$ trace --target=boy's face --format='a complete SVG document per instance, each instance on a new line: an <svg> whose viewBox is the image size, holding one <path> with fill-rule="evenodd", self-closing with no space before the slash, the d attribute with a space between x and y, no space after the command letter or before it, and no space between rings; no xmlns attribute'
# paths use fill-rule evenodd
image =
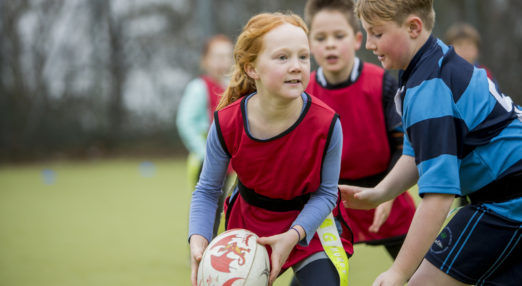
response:
<svg viewBox="0 0 522 286"><path fill-rule="evenodd" d="M470 63L473 64L477 61L478 56L479 52L477 45L472 40L468 39L462 39L454 42L453 45L456 53Z"/></svg>
<svg viewBox="0 0 522 286"><path fill-rule="evenodd" d="M249 76L255 80L258 93L271 97L276 97L280 99L294 99L300 97L309 82L310 72L310 50L307 36L305 32L302 28L289 24L283 24L270 31L263 36L262 49L258 55L254 64L247 65L246 69Z"/></svg>
<svg viewBox="0 0 522 286"><path fill-rule="evenodd" d="M344 14L338 11L326 10L322 10L315 15L310 26L310 45L311 51L316 61L323 69L325 75L329 81L343 81L348 78L352 70L355 53L360 47L362 40L362 33L355 34L353 29L348 22Z"/></svg>
<svg viewBox="0 0 522 286"><path fill-rule="evenodd" d="M407 25L400 25L392 21L382 21L371 25L363 19L361 21L364 28L367 33L366 48L371 51L377 56L384 69L394 69L405 70L415 53L414 48L410 40L410 36Z"/></svg>

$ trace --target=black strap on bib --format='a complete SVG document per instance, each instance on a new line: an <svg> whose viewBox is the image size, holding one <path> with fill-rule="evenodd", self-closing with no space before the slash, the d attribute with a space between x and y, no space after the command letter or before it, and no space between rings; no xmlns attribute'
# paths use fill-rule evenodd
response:
<svg viewBox="0 0 522 286"><path fill-rule="evenodd" d="M345 179L343 178L339 179L339 184L347 185L351 185L355 186L372 188L376 185L385 177L386 173L386 172L376 174L358 179Z"/></svg>
<svg viewBox="0 0 522 286"><path fill-rule="evenodd" d="M302 210L304 206L310 197L310 194L301 195L290 200L278 199L270 198L259 194L243 185L241 181L238 180L238 188L239 192L242 197L248 204L268 210L278 212L283 212L297 210Z"/></svg>
<svg viewBox="0 0 522 286"><path fill-rule="evenodd" d="M480 203L490 203L494 202L496 203L503 202L520 197L522 196L522 171L521 171L508 175L498 180L492 182L480 189L468 195L470 199L471 203L475 204Z"/></svg>

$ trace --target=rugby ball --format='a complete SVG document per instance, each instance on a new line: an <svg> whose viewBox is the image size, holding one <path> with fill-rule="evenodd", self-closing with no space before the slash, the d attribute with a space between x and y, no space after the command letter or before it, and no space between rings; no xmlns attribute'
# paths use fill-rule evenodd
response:
<svg viewBox="0 0 522 286"><path fill-rule="evenodd" d="M264 286L268 285L270 270L269 257L266 248L256 242L258 236L253 232L243 229L232 229L222 233L213 239L204 252L198 268L197 281L197 286L240 286L244 285L253 286Z"/></svg>

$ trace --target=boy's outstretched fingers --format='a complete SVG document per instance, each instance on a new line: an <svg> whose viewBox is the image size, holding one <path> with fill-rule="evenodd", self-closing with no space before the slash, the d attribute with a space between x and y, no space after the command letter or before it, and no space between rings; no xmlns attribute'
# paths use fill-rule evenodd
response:
<svg viewBox="0 0 522 286"><path fill-rule="evenodd" d="M355 186L345 185L339 185L338 187L341 194L341 197L344 202L349 201L354 199L354 195L359 192L361 191L361 189Z"/></svg>
<svg viewBox="0 0 522 286"><path fill-rule="evenodd" d="M360 209L364 209L366 210L375 208L378 204L373 200L374 194L374 189L360 187L348 185L338 185L339 189L344 206L348 208Z"/></svg>

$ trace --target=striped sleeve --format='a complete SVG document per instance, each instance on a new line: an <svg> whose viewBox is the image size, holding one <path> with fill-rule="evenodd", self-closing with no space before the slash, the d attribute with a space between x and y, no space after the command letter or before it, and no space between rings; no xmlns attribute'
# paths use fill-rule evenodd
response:
<svg viewBox="0 0 522 286"><path fill-rule="evenodd" d="M407 136L404 146L404 153L410 155L414 153L419 173L419 194L432 193L460 194L459 168L462 151L460 147L468 129L454 105L452 93L441 78L433 78L407 90L404 100L403 119Z"/></svg>

